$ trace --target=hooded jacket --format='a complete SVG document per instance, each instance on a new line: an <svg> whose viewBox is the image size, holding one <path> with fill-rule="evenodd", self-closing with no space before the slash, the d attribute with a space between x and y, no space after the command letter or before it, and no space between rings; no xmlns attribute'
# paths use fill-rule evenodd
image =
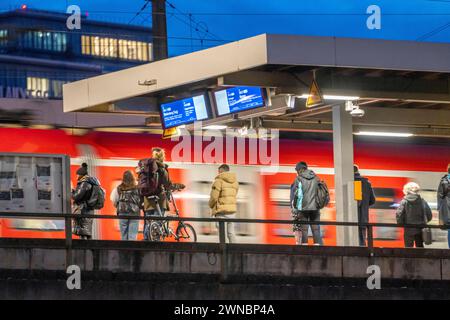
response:
<svg viewBox="0 0 450 320"><path fill-rule="evenodd" d="M291 208L294 209L298 209L296 205L299 183L300 182L302 189L302 196L303 194L301 210L310 211L314 211L319 210L316 202L316 198L318 189L318 184L319 180L315 173L312 170L306 169L298 175L294 181L291 186L290 198Z"/></svg>
<svg viewBox="0 0 450 320"><path fill-rule="evenodd" d="M86 175L78 180L77 186L72 195L72 197L74 204L74 212L81 212L81 217L74 219L74 234L81 236L92 236L92 232L93 218L82 218L83 215L92 215L95 213L94 210L87 207L86 202L91 196L93 185L100 185L97 179Z"/></svg>
<svg viewBox="0 0 450 320"><path fill-rule="evenodd" d="M450 174L443 176L440 182L438 189L437 195L437 199L439 215L439 224L450 224Z"/></svg>
<svg viewBox="0 0 450 320"><path fill-rule="evenodd" d="M422 225L432 220L432 213L430 208L427 202L420 197L420 195L412 193L408 193L401 202L398 208L396 213L397 223L400 224ZM422 229L415 229L407 228L404 233L420 233Z"/></svg>
<svg viewBox="0 0 450 320"><path fill-rule="evenodd" d="M211 208L211 213L214 217L217 214L231 214L236 213L237 209L237 199L236 199L239 187L238 180L237 182L236 174L231 172L222 172L216 177L214 182L212 186L209 203L209 207Z"/></svg>

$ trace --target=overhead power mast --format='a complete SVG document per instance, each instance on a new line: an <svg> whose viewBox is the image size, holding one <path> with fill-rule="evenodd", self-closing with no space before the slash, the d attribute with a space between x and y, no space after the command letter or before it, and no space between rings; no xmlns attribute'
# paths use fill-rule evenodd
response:
<svg viewBox="0 0 450 320"><path fill-rule="evenodd" d="M153 37L153 57L154 61L165 59L168 57L167 34L166 11L166 0L152 0L152 29Z"/></svg>

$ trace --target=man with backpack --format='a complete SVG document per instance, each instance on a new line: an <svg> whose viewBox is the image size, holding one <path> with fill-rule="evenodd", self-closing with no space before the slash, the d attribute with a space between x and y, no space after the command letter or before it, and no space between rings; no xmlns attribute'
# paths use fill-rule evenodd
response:
<svg viewBox="0 0 450 320"><path fill-rule="evenodd" d="M447 170L447 174L441 178L438 188L437 197L439 216L439 224L444 225L450 225L450 164L448 164ZM448 230L448 244L450 249L450 229L446 229Z"/></svg>
<svg viewBox="0 0 450 320"><path fill-rule="evenodd" d="M368 179L362 176L359 171L359 167L356 165L354 165L354 181L361 182L361 199L357 201L358 203L358 223L369 223L369 207L375 204L376 198L373 190L371 184ZM367 232L367 227L358 227L359 235L359 246L366 246Z"/></svg>
<svg viewBox="0 0 450 320"><path fill-rule="evenodd" d="M73 213L80 214L80 217L75 219L73 233L81 238L81 239L88 240L92 238L92 229L93 219L84 217L82 215L93 215L96 209L98 210L104 207L105 193L97 179L88 175L88 165L84 162L81 167L76 171L77 177L77 187L72 193L72 197L74 204L73 209Z"/></svg>
<svg viewBox="0 0 450 320"><path fill-rule="evenodd" d="M302 224L298 222L311 221L320 221L320 210L328 204L329 200L329 194L325 183L319 179L313 171L308 169L306 162L298 162L295 168L297 172L297 176L291 187L290 198L290 202L293 216L297 223L294 223L294 233L297 245L298 244L308 245L308 228L311 227L314 243L316 246L322 244L319 225L314 225Z"/></svg>
<svg viewBox="0 0 450 320"><path fill-rule="evenodd" d="M152 158L144 159L140 160L137 168L138 174L138 187L142 196L144 197L144 213L146 217L157 216L164 216L166 210L169 210L169 200L166 196L166 191L172 184L169 177L168 166L164 163L165 159L165 151L161 148L156 147L152 149ZM151 240L149 230L152 220L145 220L144 229L144 240ZM157 197L157 202L155 197Z"/></svg>

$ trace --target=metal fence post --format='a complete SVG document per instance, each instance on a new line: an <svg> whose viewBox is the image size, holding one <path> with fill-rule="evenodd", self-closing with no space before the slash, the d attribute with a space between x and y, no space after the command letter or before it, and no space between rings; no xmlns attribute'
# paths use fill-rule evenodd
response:
<svg viewBox="0 0 450 320"><path fill-rule="evenodd" d="M71 265L72 265L72 220L70 217L66 217L65 220L65 236L66 256L66 268Z"/></svg>
<svg viewBox="0 0 450 320"><path fill-rule="evenodd" d="M227 247L225 235L225 222L223 221L219 221L219 236L220 246L222 254L221 261L221 281L226 281L228 277L228 260Z"/></svg>
<svg viewBox="0 0 450 320"><path fill-rule="evenodd" d="M369 264L372 265L374 264L374 254L373 247L374 249L373 239L373 227L372 225L368 225L367 227L368 239L369 260Z"/></svg>

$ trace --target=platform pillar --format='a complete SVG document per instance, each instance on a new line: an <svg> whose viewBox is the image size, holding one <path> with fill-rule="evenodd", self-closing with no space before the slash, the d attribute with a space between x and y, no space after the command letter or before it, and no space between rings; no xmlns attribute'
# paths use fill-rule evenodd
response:
<svg viewBox="0 0 450 320"><path fill-rule="evenodd" d="M353 140L352 117L345 109L344 105L337 105L332 108L333 132L333 149L334 159L335 181L335 193L336 221L340 221L357 222L357 204L354 198L354 179L353 166L354 162L353 153ZM336 233L337 239L337 245L342 246L358 246L358 229L355 227L337 227Z"/></svg>

